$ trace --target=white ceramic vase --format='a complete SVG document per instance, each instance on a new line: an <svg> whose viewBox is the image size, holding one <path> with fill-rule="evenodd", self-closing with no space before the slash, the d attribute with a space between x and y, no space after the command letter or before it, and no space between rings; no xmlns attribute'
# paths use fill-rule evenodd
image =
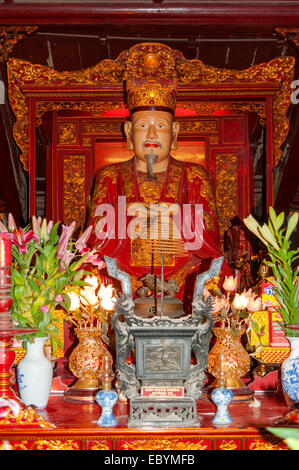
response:
<svg viewBox="0 0 299 470"><path fill-rule="evenodd" d="M34 343L27 342L27 349L25 357L17 364L17 380L18 388L21 400L26 406L33 405L38 409L42 409L46 408L48 401L50 395L53 375L53 369L52 362L44 355L44 343L48 338L44 337L42 338L34 338Z"/></svg>
<svg viewBox="0 0 299 470"><path fill-rule="evenodd" d="M299 337L287 337L290 343L291 347L290 355L284 360L281 366L281 382L287 405L291 406L296 403L299 403Z"/></svg>

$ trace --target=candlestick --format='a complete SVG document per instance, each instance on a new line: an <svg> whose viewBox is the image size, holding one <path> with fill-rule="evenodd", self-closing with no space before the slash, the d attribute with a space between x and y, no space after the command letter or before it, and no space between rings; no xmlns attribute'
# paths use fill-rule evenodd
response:
<svg viewBox="0 0 299 470"><path fill-rule="evenodd" d="M230 425L233 421L228 411L228 406L233 399L233 394L231 390L226 388L226 381L227 377L226 366L226 360L224 354L219 354L218 365L219 363L219 380L218 378L219 388L214 389L211 394L211 398L217 407L217 412L211 422L216 426L226 426Z"/></svg>
<svg viewBox="0 0 299 470"><path fill-rule="evenodd" d="M116 391L111 389L111 383L113 379L114 375L112 368L112 359L111 354L107 351L104 358L102 366L101 371L100 377L102 381L102 390L96 394L96 399L97 403L101 406L102 412L100 417L96 424L102 427L115 427L118 423L113 413L113 406L117 403L118 399L118 395Z"/></svg>

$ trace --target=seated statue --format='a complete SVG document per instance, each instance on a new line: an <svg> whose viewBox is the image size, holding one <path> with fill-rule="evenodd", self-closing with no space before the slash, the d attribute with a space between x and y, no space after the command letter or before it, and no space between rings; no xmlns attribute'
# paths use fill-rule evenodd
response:
<svg viewBox="0 0 299 470"><path fill-rule="evenodd" d="M206 271L212 260L222 255L219 246L219 233L214 196L211 183L204 168L198 164L182 162L170 156L171 149L176 149L179 124L174 118L176 99L175 83L158 81L154 83L131 79L127 84L127 101L131 119L124 123L127 140L127 148L134 150L134 156L128 161L109 165L99 170L96 176L90 210L89 222L93 227L91 240L93 245L98 247L99 254L115 258L120 269L131 275L133 291L144 286L141 280L148 273L163 279L166 283L172 280L178 285L177 297L183 300L190 300L193 296L194 282L198 273ZM224 274L231 274L229 266L224 261L222 270ZM145 289L139 292L146 293Z"/></svg>

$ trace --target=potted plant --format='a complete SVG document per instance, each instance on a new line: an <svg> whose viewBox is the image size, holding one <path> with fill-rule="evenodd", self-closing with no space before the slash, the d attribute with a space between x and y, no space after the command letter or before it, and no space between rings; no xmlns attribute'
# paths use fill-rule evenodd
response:
<svg viewBox="0 0 299 470"><path fill-rule="evenodd" d="M286 400L288 404L299 401L299 334L299 284L298 280L299 266L295 267L295 262L299 257L299 248L293 249L291 246L290 237L298 223L298 213L294 213L285 225L285 217L283 212L277 215L274 209L270 206L269 213L268 223L261 226L251 215L244 219L244 223L248 229L252 232L266 245L268 253L269 259L266 263L272 270L274 278L273 283L275 295L280 305L278 308L282 318L280 325L284 331L291 345L291 352L289 356L282 364L282 387L286 395Z"/></svg>
<svg viewBox="0 0 299 470"><path fill-rule="evenodd" d="M20 396L25 405L32 404L43 409L47 403L51 388L52 378L52 364L43 353L44 344L46 339L50 338L54 357L59 341L58 330L54 313L57 306L61 306L67 313L71 302L68 293L74 286L83 285L82 277L84 273L83 265L89 261L96 262L95 254L86 248L86 243L91 231L90 226L76 242L71 238L75 227L75 222L68 226L62 224L62 229L59 235L60 222L54 225L52 221L48 223L46 219L32 217L32 225L23 229L16 226L13 216L9 213L7 229L1 222L0 230L8 232L12 243L11 294L13 301L11 312L14 323L18 326L36 328L36 332L20 337L26 349L26 355L19 363L17 367L17 377ZM98 259L98 267L103 267L105 263Z"/></svg>

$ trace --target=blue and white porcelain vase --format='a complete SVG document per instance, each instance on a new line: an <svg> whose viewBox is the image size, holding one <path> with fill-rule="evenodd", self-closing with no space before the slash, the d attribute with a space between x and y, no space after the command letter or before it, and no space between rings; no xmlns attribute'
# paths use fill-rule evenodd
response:
<svg viewBox="0 0 299 470"><path fill-rule="evenodd" d="M233 393L230 389L224 388L215 388L211 393L211 398L217 407L217 411L213 419L212 418L212 423L216 426L226 426L230 425L233 421L230 415L228 410L228 406L233 399Z"/></svg>
<svg viewBox="0 0 299 470"><path fill-rule="evenodd" d="M17 364L17 381L19 394L22 402L27 406L34 405L37 409L42 409L46 408L48 401L50 395L53 375L53 367L52 362L48 359L44 353L44 344L48 337L36 337L32 343L27 340L27 348L25 357Z"/></svg>
<svg viewBox="0 0 299 470"><path fill-rule="evenodd" d="M102 410L99 420L95 423L102 427L115 427L118 423L116 419L113 414L113 406L117 403L118 399L118 395L116 391L112 390L100 390L96 395L96 402L101 406Z"/></svg>
<svg viewBox="0 0 299 470"><path fill-rule="evenodd" d="M282 387L285 397L287 405L291 406L299 403L299 337L287 337L290 343L291 347L290 355L284 360L281 366L281 383Z"/></svg>

